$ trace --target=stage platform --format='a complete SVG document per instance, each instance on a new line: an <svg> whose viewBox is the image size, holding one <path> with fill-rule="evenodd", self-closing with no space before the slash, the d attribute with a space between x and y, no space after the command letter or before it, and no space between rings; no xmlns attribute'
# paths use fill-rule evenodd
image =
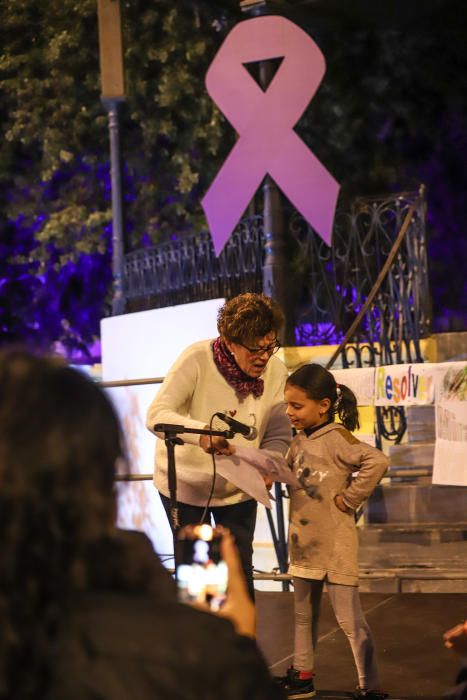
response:
<svg viewBox="0 0 467 700"><path fill-rule="evenodd" d="M380 593L361 593L362 605L376 641L382 686L391 698L437 700L453 685L460 660L443 646L442 637L443 632L467 618L467 594L427 593L384 594ZM324 593L316 667L317 698L346 698L357 684L353 660L348 642L338 626L326 595ZM293 593L257 591L258 627L258 642L273 675L282 675L291 662L293 650Z"/></svg>

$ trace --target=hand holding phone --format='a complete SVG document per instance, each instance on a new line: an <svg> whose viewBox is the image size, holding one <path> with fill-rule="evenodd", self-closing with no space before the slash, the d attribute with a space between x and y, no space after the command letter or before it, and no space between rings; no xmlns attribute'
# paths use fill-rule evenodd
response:
<svg viewBox="0 0 467 700"><path fill-rule="evenodd" d="M238 552L230 531L218 526L213 530L208 524L183 527L179 534L177 549L178 562L176 574L180 600L188 603L206 605L215 613L230 620L239 634L255 638L256 618L255 606L249 595ZM209 571L211 562L217 564L218 577L214 586L210 573L206 578L199 570L199 558L203 559ZM213 543L206 550L206 543Z"/></svg>
<svg viewBox="0 0 467 700"><path fill-rule="evenodd" d="M221 555L221 535L208 524L186 526L180 531L177 546L177 560L176 577L180 601L188 603L206 605L213 611L218 611L227 600L228 568Z"/></svg>

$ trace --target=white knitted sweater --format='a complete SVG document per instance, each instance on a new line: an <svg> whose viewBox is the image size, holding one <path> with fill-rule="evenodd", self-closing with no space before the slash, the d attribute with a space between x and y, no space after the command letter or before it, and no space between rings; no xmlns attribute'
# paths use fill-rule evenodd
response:
<svg viewBox="0 0 467 700"><path fill-rule="evenodd" d="M287 372L286 368L277 357L271 357L262 376L264 383L264 394L257 399L250 395L242 400L237 397L234 390L221 375L214 362L212 348L212 339L192 344L181 354L169 371L147 414L147 427L153 432L154 424L163 423L182 425L189 428L203 428L210 423L211 416L217 412L235 412L235 419L256 427L258 432L257 438L249 443L239 434L230 441L241 445L267 449L285 455L291 440L291 427L285 412L283 393ZM175 454L177 481L177 500L193 505L205 505L211 488L212 476L212 458L199 447L199 434L182 434L185 445L175 446ZM211 506L234 504L252 498L232 483L217 475ZM167 453L164 441L158 438L156 448L155 486L162 493L169 496L167 478ZM216 418L212 428L224 430L229 427Z"/></svg>

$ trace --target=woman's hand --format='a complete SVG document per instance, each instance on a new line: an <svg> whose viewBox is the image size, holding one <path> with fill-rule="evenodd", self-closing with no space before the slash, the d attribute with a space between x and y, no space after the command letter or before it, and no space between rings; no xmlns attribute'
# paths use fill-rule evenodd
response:
<svg viewBox="0 0 467 700"><path fill-rule="evenodd" d="M230 455L235 453L235 449L224 437L220 436L200 435L199 441L199 445L207 454L224 455ZM206 429L209 429L207 425Z"/></svg>
<svg viewBox="0 0 467 700"><path fill-rule="evenodd" d="M215 614L228 619L233 623L237 633L254 638L256 630L256 613L254 604L249 595L237 548L230 531L218 526L214 529L222 535L221 546L221 556L226 563L228 568L228 582L227 597L226 601L220 610Z"/></svg>

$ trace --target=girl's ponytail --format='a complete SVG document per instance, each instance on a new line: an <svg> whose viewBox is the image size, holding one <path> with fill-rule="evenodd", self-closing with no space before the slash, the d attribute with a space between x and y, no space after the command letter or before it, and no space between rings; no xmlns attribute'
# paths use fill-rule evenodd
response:
<svg viewBox="0 0 467 700"><path fill-rule="evenodd" d="M359 428L359 417L357 405L357 400L354 393L346 385L339 384L337 387L337 400L335 406L335 413L337 413L342 424L350 431L352 431Z"/></svg>

